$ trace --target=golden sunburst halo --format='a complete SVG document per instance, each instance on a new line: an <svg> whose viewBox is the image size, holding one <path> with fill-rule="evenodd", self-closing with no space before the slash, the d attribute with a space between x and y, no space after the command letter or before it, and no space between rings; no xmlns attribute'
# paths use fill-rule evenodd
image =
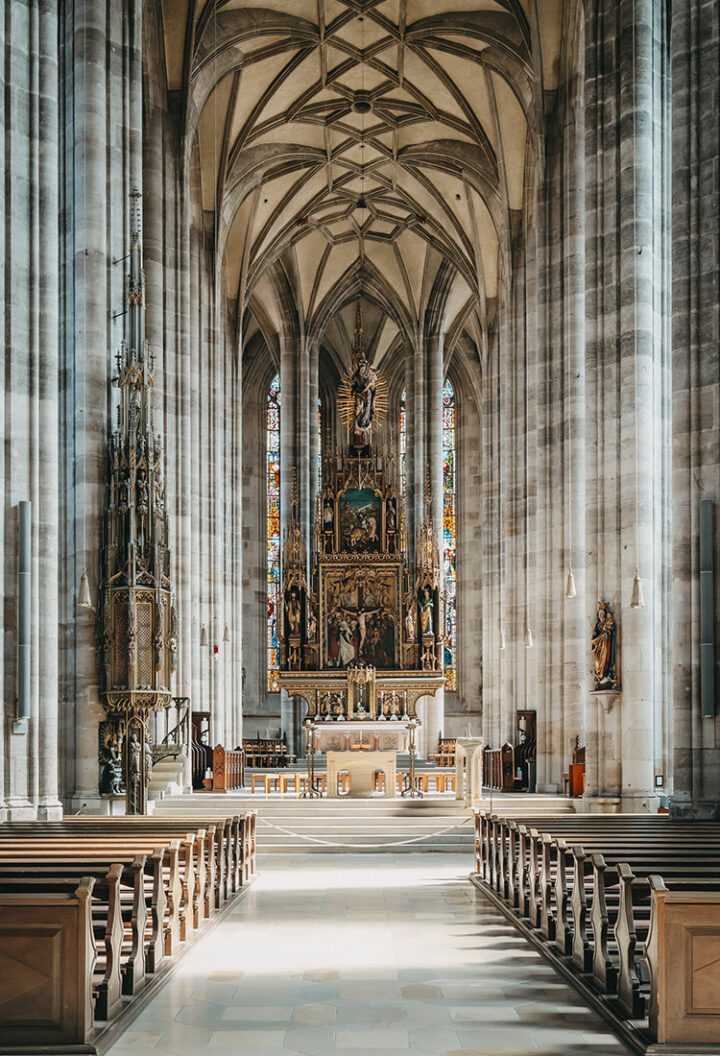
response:
<svg viewBox="0 0 720 1056"><path fill-rule="evenodd" d="M341 420L345 426L349 427L354 423L355 405L355 400L352 388L352 379L355 372L349 372L342 380L338 387L338 409ZM387 415L389 403L388 385L384 375L377 373L375 384L374 413L373 424L383 422Z"/></svg>

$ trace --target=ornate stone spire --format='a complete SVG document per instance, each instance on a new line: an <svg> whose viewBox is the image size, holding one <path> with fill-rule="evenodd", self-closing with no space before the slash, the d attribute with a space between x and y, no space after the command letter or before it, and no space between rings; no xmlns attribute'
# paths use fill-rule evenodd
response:
<svg viewBox="0 0 720 1056"><path fill-rule="evenodd" d="M361 299L361 295L359 292L356 299L355 323L354 328L352 357L353 367L357 369L358 363L366 361L366 345L362 320Z"/></svg>
<svg viewBox="0 0 720 1056"><path fill-rule="evenodd" d="M102 695L105 707L118 724L118 735L124 743L124 766L128 813L143 813L146 806L146 778L150 763L146 756L146 723L151 710L171 704L170 682L175 666L177 643L170 574L170 560L161 439L154 431L152 408L154 359L145 339L144 276L142 262L141 194L135 190L131 196L131 241L125 336L117 355L117 375L114 381L120 391L116 428L110 437L108 494L103 555L103 583L101 591Z"/></svg>

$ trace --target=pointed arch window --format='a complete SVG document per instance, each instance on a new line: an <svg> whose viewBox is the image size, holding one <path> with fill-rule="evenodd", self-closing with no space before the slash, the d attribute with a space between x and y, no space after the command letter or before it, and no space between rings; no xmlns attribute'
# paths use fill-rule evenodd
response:
<svg viewBox="0 0 720 1056"><path fill-rule="evenodd" d="M267 610L267 687L269 692L279 692L278 670L279 666L280 565L281 547L280 510L280 411L281 399L279 374L270 383L266 406L266 588Z"/></svg>
<svg viewBox="0 0 720 1056"><path fill-rule="evenodd" d="M406 494L407 466L406 454L407 456L407 418L406 395L406 389L403 389L400 399L399 416L399 430L398 428L399 442L400 480L400 493L403 498Z"/></svg>
<svg viewBox="0 0 720 1056"><path fill-rule="evenodd" d="M445 688L450 691L457 690L457 663L456 600L457 502L456 479L456 405L454 388L448 379L443 387L443 411L442 434L443 460L443 576L446 601L444 659Z"/></svg>

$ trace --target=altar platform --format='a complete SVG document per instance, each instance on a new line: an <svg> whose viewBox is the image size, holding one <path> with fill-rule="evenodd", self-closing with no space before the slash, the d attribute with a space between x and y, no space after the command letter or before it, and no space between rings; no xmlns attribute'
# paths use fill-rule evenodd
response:
<svg viewBox="0 0 720 1056"><path fill-rule="evenodd" d="M206 817L217 808L218 814L253 809L258 811L257 846L259 854L342 853L348 854L450 852L467 854L469 873L473 867L474 839L472 811L456 800L453 792L439 794L432 792L419 800L387 799L378 796L370 799L300 799L294 794L251 794L248 788L229 794L197 793L168 797L157 804L156 813L161 816L191 817L195 811ZM484 806L499 814L523 814L532 821L533 814L574 813L583 801L561 796L533 794L499 794L485 790Z"/></svg>

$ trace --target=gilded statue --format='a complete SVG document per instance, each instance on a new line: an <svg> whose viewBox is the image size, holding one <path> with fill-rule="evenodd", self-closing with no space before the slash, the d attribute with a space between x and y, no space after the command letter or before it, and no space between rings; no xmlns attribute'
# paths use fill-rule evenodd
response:
<svg viewBox="0 0 720 1056"><path fill-rule="evenodd" d="M600 600L598 604L597 615L591 646L593 655L595 690L614 688L618 685L615 668L616 660L616 625L612 612L606 602Z"/></svg>
<svg viewBox="0 0 720 1056"><path fill-rule="evenodd" d="M302 607L296 591L292 590L289 597L286 602L286 615L289 635L292 636L300 635L301 629L301 619Z"/></svg>
<svg viewBox="0 0 720 1056"><path fill-rule="evenodd" d="M422 636L434 634L434 625L433 621L434 603L431 588L426 585L423 589L420 604L420 621Z"/></svg>

